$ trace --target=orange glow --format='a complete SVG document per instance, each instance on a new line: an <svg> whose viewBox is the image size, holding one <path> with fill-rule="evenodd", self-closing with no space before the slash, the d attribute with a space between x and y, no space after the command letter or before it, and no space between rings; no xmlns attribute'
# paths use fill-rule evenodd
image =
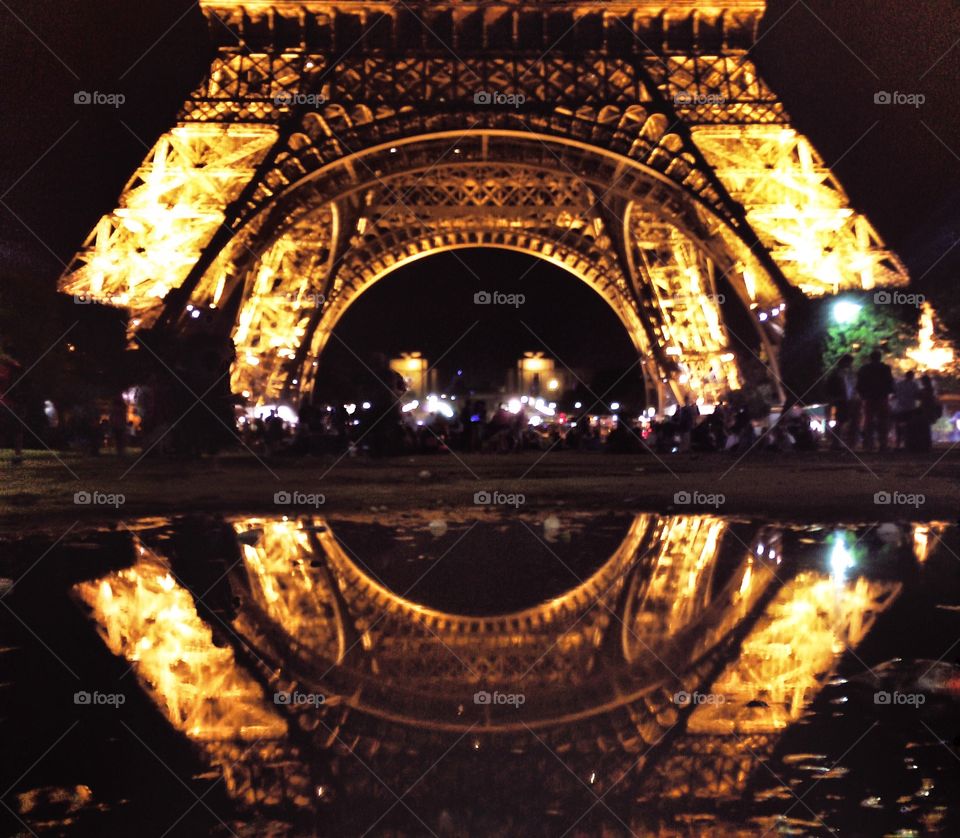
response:
<svg viewBox="0 0 960 838"><path fill-rule="evenodd" d="M98 581L79 583L73 592L90 607L109 650L131 662L138 679L175 728L197 740L213 740L278 738L286 733L286 723L265 701L261 688L237 664L232 649L215 645L210 628L199 618L191 594L177 583L166 563L137 543L139 558L133 566L111 574Z"/></svg>

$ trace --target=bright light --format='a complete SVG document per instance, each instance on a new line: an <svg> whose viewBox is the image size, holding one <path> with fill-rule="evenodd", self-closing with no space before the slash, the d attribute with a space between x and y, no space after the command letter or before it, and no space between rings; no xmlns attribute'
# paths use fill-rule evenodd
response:
<svg viewBox="0 0 960 838"><path fill-rule="evenodd" d="M575 409L580 409L582 408L582 404L580 401L576 401L574 405Z"/></svg>
<svg viewBox="0 0 960 838"><path fill-rule="evenodd" d="M349 404L345 404L344 407L348 415L352 415L356 410L356 404L351 403Z"/></svg>
<svg viewBox="0 0 960 838"><path fill-rule="evenodd" d="M835 321L839 324L850 324L856 320L862 308L860 304L845 300L840 300L833 305L832 313Z"/></svg>
<svg viewBox="0 0 960 838"><path fill-rule="evenodd" d="M444 401L439 400L435 394L430 394L427 399L425 407L426 411L433 413L439 413L446 418L453 418L454 414L454 410L449 404Z"/></svg>
<svg viewBox="0 0 960 838"><path fill-rule="evenodd" d="M537 414L532 415L527 423L535 427L540 425L543 421L541 416Z"/></svg>
<svg viewBox="0 0 960 838"><path fill-rule="evenodd" d="M921 370L942 370L954 361L954 351L947 343L936 341L933 317L933 310L929 303L923 302L918 336L918 344L916 348L907 350L908 356L917 363Z"/></svg>
<svg viewBox="0 0 960 838"><path fill-rule="evenodd" d="M361 406L363 410L369 410L371 407L371 403L367 401L364 401Z"/></svg>
<svg viewBox="0 0 960 838"><path fill-rule="evenodd" d="M253 407L252 412L255 417L261 419L265 419L275 410L280 419L289 424L297 424L298 417L295 411L287 405L266 404Z"/></svg>
<svg viewBox="0 0 960 838"><path fill-rule="evenodd" d="M548 389L555 392L559 387L559 383L557 379L551 379L548 384Z"/></svg>
<svg viewBox="0 0 960 838"><path fill-rule="evenodd" d="M620 409L620 403L618 402L612 402L610 405L611 410L615 411Z"/></svg>
<svg viewBox="0 0 960 838"><path fill-rule="evenodd" d="M520 412L521 408L521 401L515 398L514 399L510 399L507 405L507 410L511 413L516 414Z"/></svg>
<svg viewBox="0 0 960 838"><path fill-rule="evenodd" d="M853 558L846 544L846 534L842 531L835 534L834 542L830 557L831 574L837 582L842 581L845 575L847 570L853 566Z"/></svg>
<svg viewBox="0 0 960 838"><path fill-rule="evenodd" d="M415 399L402 406L402 412L409 412L416 409L419 405L419 401Z"/></svg>
<svg viewBox="0 0 960 838"><path fill-rule="evenodd" d="M760 312L758 315L758 319L762 322L766 321L768 316L766 312Z"/></svg>

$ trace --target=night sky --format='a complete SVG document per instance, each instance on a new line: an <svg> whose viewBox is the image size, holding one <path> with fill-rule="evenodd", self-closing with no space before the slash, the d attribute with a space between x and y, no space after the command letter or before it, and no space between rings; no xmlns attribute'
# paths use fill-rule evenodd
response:
<svg viewBox="0 0 960 838"><path fill-rule="evenodd" d="M563 366L587 371L578 374L585 378L598 371L634 368L636 380L641 380L633 346L615 313L595 291L564 269L528 254L478 247L439 254L404 265L363 293L340 321L323 359L323 368L356 367L362 362L352 355L357 352L365 364L364 351L374 347L394 357L402 351L420 351L432 363L443 357L437 368L440 390L461 370L468 386L501 383L506 369L514 368L522 351L542 351ZM476 305L473 300L478 291L516 296L517 305Z"/></svg>
<svg viewBox="0 0 960 838"><path fill-rule="evenodd" d="M101 215L114 207L117 195L147 149L170 124L179 105L207 68L211 54L199 9L186 0L116 0L71 4L46 0L4 0L0 5L0 111L4 130L0 136L0 304L9 307L21 282L52 289L63 266ZM780 93L798 128L807 134L840 178L857 208L865 211L918 278L960 237L960 111L956 86L960 56L960 5L953 0L833 2L829 0L771 0L755 56L768 82ZM444 295L452 284L474 286L447 257L419 261L395 280L409 290L385 296L384 300L414 299L418 276L423 284L418 305L380 317L370 335L384 335L384 347L431 349L409 327L435 328L434 346L449 346L454 319L445 316ZM528 275L532 287L549 288L538 314L561 355L589 353L599 348L579 343L577 324L599 300L564 275L556 282L545 265ZM497 363L533 347L523 326L479 333ZM518 257L469 256L476 271L517 276L527 265ZM119 109L74 105L76 90L122 92L128 101ZM924 93L927 103L920 108L874 105L877 90ZM958 246L920 282L949 285L960 264ZM606 350L620 353L623 342L611 339Z"/></svg>

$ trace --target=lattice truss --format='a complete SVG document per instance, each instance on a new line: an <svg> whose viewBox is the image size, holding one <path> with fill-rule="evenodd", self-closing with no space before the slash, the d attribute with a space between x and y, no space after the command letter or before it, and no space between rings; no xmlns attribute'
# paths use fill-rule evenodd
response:
<svg viewBox="0 0 960 838"><path fill-rule="evenodd" d="M726 523L720 518L693 515L664 518L659 524L658 545L652 565L635 579L628 600L624 622L624 652L628 661L647 652L675 635L702 614L712 597L712 577Z"/></svg>
<svg viewBox="0 0 960 838"><path fill-rule="evenodd" d="M396 683L417 683L427 692L462 689L464 684L506 684L522 673L545 688L571 685L588 681L598 639L611 622L611 610L616 604L627 570L632 566L651 527L650 515L638 515L620 545L599 570L576 587L542 605L502 616L480 618L440 612L410 601L381 585L345 553L334 536L322 533L317 540L336 575L352 620L362 635L364 652L378 676Z"/></svg>
<svg viewBox="0 0 960 838"><path fill-rule="evenodd" d="M735 127L701 126L693 128L694 139L732 197L746 208L747 219L788 279L807 294L818 295L849 289L870 289L880 285L904 285L910 280L900 260L886 248L866 217L852 209L844 190L807 139L790 127L780 125Z"/></svg>
<svg viewBox="0 0 960 838"><path fill-rule="evenodd" d="M206 78L187 99L176 127L159 139L120 196L117 209L102 218L61 279L60 289L131 310L131 331L153 325L168 297L164 323L190 327L175 287L193 304L220 307L239 348L232 384L259 402L297 395L310 387L315 363L334 323L363 283L410 258L448 247L487 244L525 249L566 266L595 286L614 306L642 354L652 358L645 375L673 389L713 399L741 383L716 296L717 277L735 275L744 305L778 305L784 279L811 294L906 283L907 272L848 198L808 141L789 126L789 118L748 57L765 4L740 0L703 8L691 3L462 5L455 3L380 5L202 0L212 39L219 48ZM487 151L499 142L501 163L549 165L592 183L593 195L574 195L559 177L554 183L462 177L421 184L425 212L409 198L394 212L383 212L382 183L356 213L340 197L369 178L363 167L389 174L388 160L363 157L395 143L409 172L438 165L438 149L420 138L463 132L461 166L488 160ZM628 216L586 211L599 183L646 194L646 206ZM683 202L699 209L712 242L671 222ZM476 99L490 92L525 96L523 108ZM605 152L645 166L649 176L612 163ZM327 208L306 222L296 202ZM568 146L544 152L544 138L564 139ZM773 259L764 262L751 253L758 239ZM755 323L766 342L778 340Z"/></svg>
<svg viewBox="0 0 960 838"><path fill-rule="evenodd" d="M641 354L652 358L651 337L665 347L668 358L679 367L679 384L709 399L738 386L737 368L721 318L719 299L713 291L712 264L689 239L651 212L633 212L630 224L645 264L638 280L617 260L607 223L623 225L623 219L603 220L597 210L604 197L569 174L515 166L466 164L458 166L439 166L427 172L383 180L367 194L350 241L332 272L326 260L333 235L328 229L337 212L328 205L304 215L264 255L249 282L234 337L239 352L233 378L233 389L268 400L282 397L290 385L309 387L315 362L340 316L360 293L397 266L428 253L465 246L492 245L534 253L564 267L596 289L618 314ZM219 279L212 302L218 303L224 287ZM640 307L640 285L652 305ZM651 368L651 375L666 378L671 371ZM207 304L203 289L194 301L198 305Z"/></svg>
<svg viewBox="0 0 960 838"><path fill-rule="evenodd" d="M847 649L855 649L870 631L876 619L897 597L901 584L870 580L863 577L847 580L814 572L801 572L783 587L744 642L741 655L729 665L712 686L712 691L725 696L727 701L698 707L689 721L688 732L701 734L778 732L799 719L807 706L820 691ZM747 708L747 703L759 699L766 703L763 707Z"/></svg>
<svg viewBox="0 0 960 838"><path fill-rule="evenodd" d="M237 358L232 371L232 388L247 398L256 393L264 399L278 398L288 383L295 387L299 385L299 380L290 380L288 373L308 330L311 317L324 305L323 282L327 273L335 211L331 205L325 205L320 212L297 224L280 238L255 264L248 280L249 285L232 335L237 351ZM222 296L225 277L220 273L217 286L221 293L214 297L214 305Z"/></svg>
<svg viewBox="0 0 960 838"><path fill-rule="evenodd" d="M645 66L657 86L670 100L679 116L691 124L754 124L787 123L787 116L777 96L764 82L745 52L733 52L728 54L696 54L652 56L646 59Z"/></svg>
<svg viewBox="0 0 960 838"><path fill-rule="evenodd" d="M673 226L667 225L649 213L638 211L629 214L630 231L640 274L648 281L651 296L661 315L660 340L666 354L678 364L677 383L693 392L715 398L740 386L739 374L721 313L722 305L735 303L717 292L715 264L689 239Z"/></svg>
<svg viewBox="0 0 960 838"><path fill-rule="evenodd" d="M158 140L119 197L118 207L99 222L62 277L59 290L130 310L132 328L147 328L158 315L164 296L180 285L225 217L225 208L236 199L277 137L276 129L266 126L227 126L192 124L178 126Z"/></svg>

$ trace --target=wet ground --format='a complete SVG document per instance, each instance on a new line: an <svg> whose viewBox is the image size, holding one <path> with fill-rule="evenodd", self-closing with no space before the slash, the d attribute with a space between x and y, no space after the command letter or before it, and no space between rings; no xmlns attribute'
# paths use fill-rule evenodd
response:
<svg viewBox="0 0 960 838"><path fill-rule="evenodd" d="M743 457L726 454L628 455L553 450L506 455L455 454L377 459L363 457L263 458L242 450L216 459L176 461L142 456L134 450L121 459L109 453L98 457L29 452L26 462L15 468L0 459L0 534L47 527L55 538L75 521L124 520L159 514L176 515L188 510L222 514L287 512L276 501L277 494L323 497L323 512L353 513L359 510L395 513L426 508L451 510L473 505L475 493L498 491L523 498L522 507L547 512L560 506L585 510L669 509L678 513L714 512L804 523L813 521L956 520L960 504L960 447L942 446L929 453L799 452L778 455L756 450ZM75 504L76 494L85 492L95 503ZM675 498L686 494L692 502L678 505ZM297 512L318 511L304 503ZM876 503L878 493L892 502ZM696 501L711 496L712 503Z"/></svg>
<svg viewBox="0 0 960 838"><path fill-rule="evenodd" d="M299 516L132 518L97 527L77 525L64 535L22 534L0 543L0 637L4 835L477 835L955 835L960 766L960 537L947 522L788 526L746 518L575 510L564 506L537 510L468 507Z"/></svg>

